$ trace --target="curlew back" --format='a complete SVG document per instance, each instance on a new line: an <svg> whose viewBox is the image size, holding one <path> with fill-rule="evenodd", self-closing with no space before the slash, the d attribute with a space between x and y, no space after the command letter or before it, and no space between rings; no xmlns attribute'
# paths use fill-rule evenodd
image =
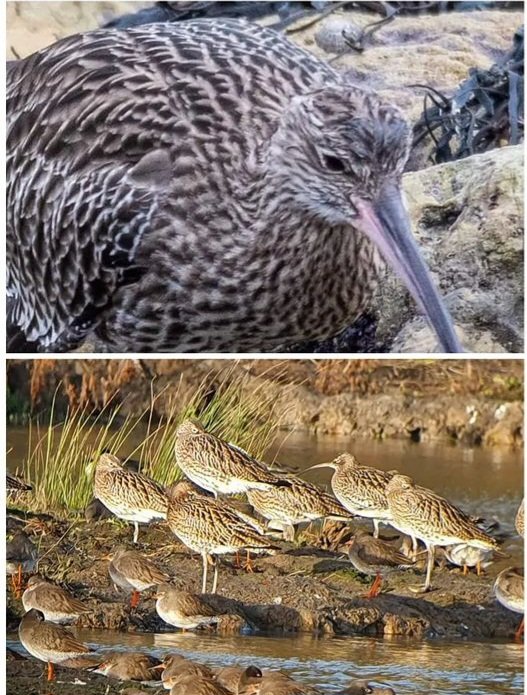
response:
<svg viewBox="0 0 527 695"><path fill-rule="evenodd" d="M26 338L48 351L70 349L79 344L110 310L115 293L142 281L152 262L151 252L156 249L158 268L166 261L167 236L178 263L185 264L194 253L188 244L186 222L189 215L206 230L206 219L200 218L200 211L214 205L219 219L220 201L229 199L248 161L257 157L259 145L268 140L288 99L339 79L335 71L273 31L235 20L197 20L173 24L153 24L126 30L102 30L71 36L7 67L7 280L13 338L21 328ZM152 306L135 306L136 322L121 316L124 331L136 330L137 317L153 311ZM144 292L163 291L151 277ZM147 349L152 335L138 335ZM165 337L175 342L177 335Z"/></svg>

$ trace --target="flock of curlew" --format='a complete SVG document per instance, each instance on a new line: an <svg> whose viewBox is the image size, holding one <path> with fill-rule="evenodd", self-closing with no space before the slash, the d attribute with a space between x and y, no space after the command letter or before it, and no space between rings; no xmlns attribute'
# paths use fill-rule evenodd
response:
<svg viewBox="0 0 527 695"><path fill-rule="evenodd" d="M276 531L282 531L285 539L293 540L296 525L325 518L347 522L359 516L373 520L373 535L357 528L346 546L350 562L361 573L376 577L367 596L372 598L379 594L383 574L414 566L421 541L428 555L424 591L429 590L438 546L452 563L481 570L499 550L497 541L482 526L481 520L474 519L444 498L395 471L386 472L360 464L351 454L342 454L331 462L319 464L310 468L329 467L334 469L331 485L334 497L295 475L271 469L240 448L209 433L199 424L189 419L178 426L175 452L177 464L186 479L166 489L150 478L123 465L116 455L101 453L94 471L94 496L117 517L135 524L133 543L138 542L139 525L162 519L185 547L202 556L202 595L176 589L154 562L137 551L117 548L107 557L109 574L114 585L131 594L131 607L138 605L140 592L156 586L156 612L167 625L186 630L216 623L219 617L206 597L208 566L214 565L212 593L217 592L220 556L247 551L246 568L251 569L250 554L277 552ZM19 626L19 640L30 654L48 664L48 679L54 678L54 664L70 667L88 667L115 679L145 681L160 680L171 695L189 694L204 695L250 694L289 695L319 692L280 673L232 667L215 672L180 655L169 655L163 662L141 653L98 655L61 624L71 623L89 609L63 588L37 575L30 577L22 594L22 573L34 573L38 560L36 548L25 534L19 531L7 546L7 570L26 611ZM523 613L523 568L513 567L503 570L495 580L494 593L498 601L512 611ZM390 525L406 539L400 547L378 537L380 524ZM376 688L362 681L354 681L344 693L394 693L390 688ZM229 496L245 493L258 518L240 510ZM524 536L523 501L516 516L516 530ZM7 489L28 489L23 482L8 475ZM523 629L523 619L516 635Z"/></svg>

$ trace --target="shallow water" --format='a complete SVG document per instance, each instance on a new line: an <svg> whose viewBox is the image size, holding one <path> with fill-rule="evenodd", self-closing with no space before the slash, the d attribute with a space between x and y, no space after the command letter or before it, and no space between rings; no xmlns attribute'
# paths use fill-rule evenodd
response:
<svg viewBox="0 0 527 695"><path fill-rule="evenodd" d="M398 694L413 693L440 693L444 695L494 695L523 693L523 646L515 643L421 642L400 639L386 640L354 637L340 638L316 638L309 636L284 637L203 635L190 633L133 634L104 631L77 630L77 635L92 646L102 650L109 648L146 651L160 657L172 651L180 652L192 659L214 666L237 664L257 664L260 668L281 669L303 682L317 686L327 693L337 692L346 685L350 676L365 677L373 681L388 682ZM11 635L7 645L22 650L15 637Z"/></svg>

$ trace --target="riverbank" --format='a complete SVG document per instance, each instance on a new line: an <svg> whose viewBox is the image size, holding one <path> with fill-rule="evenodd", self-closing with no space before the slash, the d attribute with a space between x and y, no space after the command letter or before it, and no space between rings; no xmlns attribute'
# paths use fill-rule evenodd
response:
<svg viewBox="0 0 527 695"><path fill-rule="evenodd" d="M236 568L229 558L220 565L219 594L210 598L222 614L218 629L223 634L237 634L243 631L289 634L300 632L330 635L354 635L383 637L404 636L419 639L511 639L518 625L518 616L499 606L490 594L497 571L510 562L510 552L520 554L520 541L514 538L504 547L509 559L490 567L488 575L479 577L475 575L463 576L459 569L436 568L433 579L434 590L426 594L414 593L424 580L423 567L393 574L385 583L385 591L375 599L364 598L369 581L354 571L343 554L328 549L335 537L335 529L325 534L313 531L300 537L296 545L279 542L280 549L272 556L254 558L254 573ZM113 590L107 572L107 561L101 558L118 545L131 543L131 527L115 521L68 522L42 516L33 527L38 529L35 542L40 545L40 573L68 587L93 610L77 624L82 627L140 632L167 632L167 626L155 613L155 603L150 592L145 592L138 609L130 609L127 596ZM167 527L160 525L141 529L139 540L141 550L153 558L179 588L199 592L201 579L201 560L178 543ZM10 592L7 598L7 629L16 629L23 608Z"/></svg>
<svg viewBox="0 0 527 695"><path fill-rule="evenodd" d="M494 446L521 447L523 440L523 367L521 361L405 360L177 360L8 360L8 416L11 423L36 415L45 423L52 406L57 416L79 408L97 412L109 405L119 408L120 418L148 413L154 420L173 414L174 403L181 412L200 393L201 403L195 404L198 413L225 384L235 384L242 400L246 396L248 400L258 392L271 403L278 428L320 435L331 434L379 439L399 438L415 441L441 441L458 442L468 446Z"/></svg>

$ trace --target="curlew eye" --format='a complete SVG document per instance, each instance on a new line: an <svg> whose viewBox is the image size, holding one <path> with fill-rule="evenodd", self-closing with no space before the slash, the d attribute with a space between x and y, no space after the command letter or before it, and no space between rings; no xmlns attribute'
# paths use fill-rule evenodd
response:
<svg viewBox="0 0 527 695"><path fill-rule="evenodd" d="M337 157L333 155L323 154L322 159L324 166L330 171L336 173L341 173L345 171L346 167L343 161Z"/></svg>

